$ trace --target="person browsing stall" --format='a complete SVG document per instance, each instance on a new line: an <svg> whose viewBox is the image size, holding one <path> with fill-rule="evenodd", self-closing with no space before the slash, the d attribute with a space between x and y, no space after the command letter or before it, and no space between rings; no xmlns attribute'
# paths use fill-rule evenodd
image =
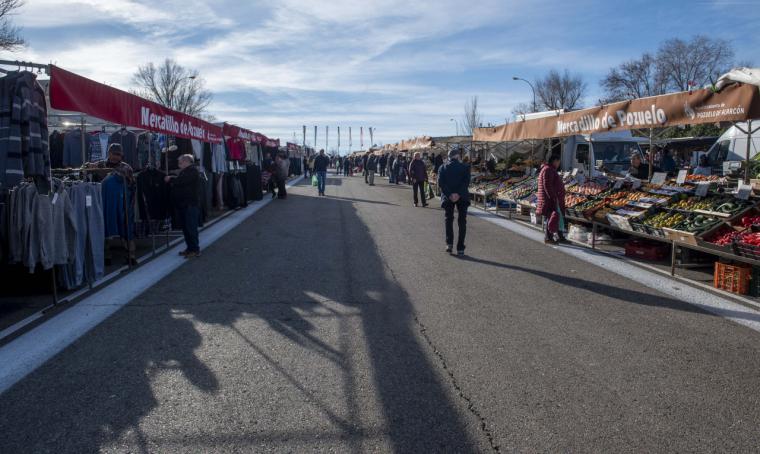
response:
<svg viewBox="0 0 760 454"><path fill-rule="evenodd" d="M166 176L165 181L171 184L171 191L172 201L178 211L180 220L183 224L183 232L186 249L179 254L187 258L200 257L199 236L198 229L200 220L199 193L201 181L199 172L194 163L194 156L186 153L178 158L179 173L175 176Z"/></svg>
<svg viewBox="0 0 760 454"><path fill-rule="evenodd" d="M643 162L641 155L637 151L630 156L631 164L629 168L628 172L632 177L637 178L643 180L648 180L649 178L650 167L649 164Z"/></svg>
<svg viewBox="0 0 760 454"><path fill-rule="evenodd" d="M414 206L417 207L419 202L418 193L423 207L427 207L427 204L425 190L425 184L427 181L427 168L419 152L415 152L408 169L412 185L413 199Z"/></svg>
<svg viewBox="0 0 760 454"><path fill-rule="evenodd" d="M560 228L565 214L565 189L562 180L557 171L560 165L561 159L560 155L552 155L547 163L543 164L538 179L537 204L537 208L536 212L541 214L546 223L544 244L550 244L554 245L567 242ZM558 238L554 238L556 234Z"/></svg>

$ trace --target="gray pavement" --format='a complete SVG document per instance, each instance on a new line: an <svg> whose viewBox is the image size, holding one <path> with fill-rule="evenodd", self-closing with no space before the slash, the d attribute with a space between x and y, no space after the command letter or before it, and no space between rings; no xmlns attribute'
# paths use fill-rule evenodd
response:
<svg viewBox="0 0 760 454"><path fill-rule="evenodd" d="M413 207L408 186L366 186L361 178L329 178L326 197L316 197L316 189L306 184L291 189L289 199L271 203L209 248L45 364L0 397L0 452L492 452L749 452L758 450L760 334L505 230L484 220L471 218L466 259L443 254L441 209Z"/></svg>

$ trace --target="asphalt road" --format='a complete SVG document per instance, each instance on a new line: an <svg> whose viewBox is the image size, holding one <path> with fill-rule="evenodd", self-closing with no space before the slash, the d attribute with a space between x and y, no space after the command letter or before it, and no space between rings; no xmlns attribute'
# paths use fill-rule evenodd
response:
<svg viewBox="0 0 760 454"><path fill-rule="evenodd" d="M442 212L434 202L430 208L413 208L408 186L366 186L361 178L330 177L326 197L316 197L316 188L304 184L290 190L288 200L276 200L165 279L0 396L0 452L469 452L750 452L759 450L760 333L710 314L479 219L470 218L467 257L460 259L443 253Z"/></svg>

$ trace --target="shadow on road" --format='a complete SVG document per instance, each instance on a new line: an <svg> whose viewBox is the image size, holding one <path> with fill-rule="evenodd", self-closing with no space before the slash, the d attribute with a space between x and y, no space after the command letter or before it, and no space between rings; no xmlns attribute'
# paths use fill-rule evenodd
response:
<svg viewBox="0 0 760 454"><path fill-rule="evenodd" d="M404 290L389 276L371 235L350 200L299 195L293 189L286 200L273 202L204 252L204 256L183 266L0 397L3 452L92 452L114 448L137 452L214 450L218 443L234 450L272 449L298 451L307 445L318 451L331 446L354 452L364 451L366 441L385 440L395 452L475 452L478 446L451 397L431 353L418 333L411 302ZM257 372L227 370L242 366L244 359L276 375L277 389L296 396L283 402L296 402L316 411L320 419L295 422L300 426L286 430L268 425L261 400L271 396L246 395L245 415L227 412L214 415L211 410L229 405L233 395L275 385L261 382ZM316 390L298 371L307 368L339 369L340 389ZM309 352L314 364L293 364L271 343L279 342L288 349ZM367 399L376 399L381 426L365 424ZM228 421L232 432L198 434L218 418ZM370 370L358 370L350 351L365 350ZM322 317L338 325L336 338L323 332ZM371 377L372 390L358 389L359 377ZM239 351L218 342L227 338L240 340ZM336 435L311 430L327 421ZM250 320L263 322L264 329L253 329ZM328 398L339 394L338 403Z"/></svg>
<svg viewBox="0 0 760 454"><path fill-rule="evenodd" d="M635 304L658 307L711 316L718 316L702 308L697 305L672 298L658 296L625 288L621 288L604 284L600 282L586 280L524 267L467 256L462 256L460 260L536 275L558 284L586 290L604 296ZM732 317L754 321L760 321L760 316L752 313L729 310L721 310L725 317Z"/></svg>

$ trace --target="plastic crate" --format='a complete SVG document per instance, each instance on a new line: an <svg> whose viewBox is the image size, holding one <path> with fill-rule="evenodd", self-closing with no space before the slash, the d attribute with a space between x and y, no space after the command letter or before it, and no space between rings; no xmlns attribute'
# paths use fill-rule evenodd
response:
<svg viewBox="0 0 760 454"><path fill-rule="evenodd" d="M738 294L745 295L749 293L750 284L752 272L752 267L748 265L732 265L719 262L715 262L714 283L715 288Z"/></svg>
<svg viewBox="0 0 760 454"><path fill-rule="evenodd" d="M756 260L760 260L760 246L757 246L746 243L739 241L735 241L735 247L736 253L740 256L751 258Z"/></svg>
<svg viewBox="0 0 760 454"><path fill-rule="evenodd" d="M625 255L629 257L653 261L660 261L665 259L668 255L670 251L670 247L671 246L651 241L637 240L630 240L625 245Z"/></svg>

